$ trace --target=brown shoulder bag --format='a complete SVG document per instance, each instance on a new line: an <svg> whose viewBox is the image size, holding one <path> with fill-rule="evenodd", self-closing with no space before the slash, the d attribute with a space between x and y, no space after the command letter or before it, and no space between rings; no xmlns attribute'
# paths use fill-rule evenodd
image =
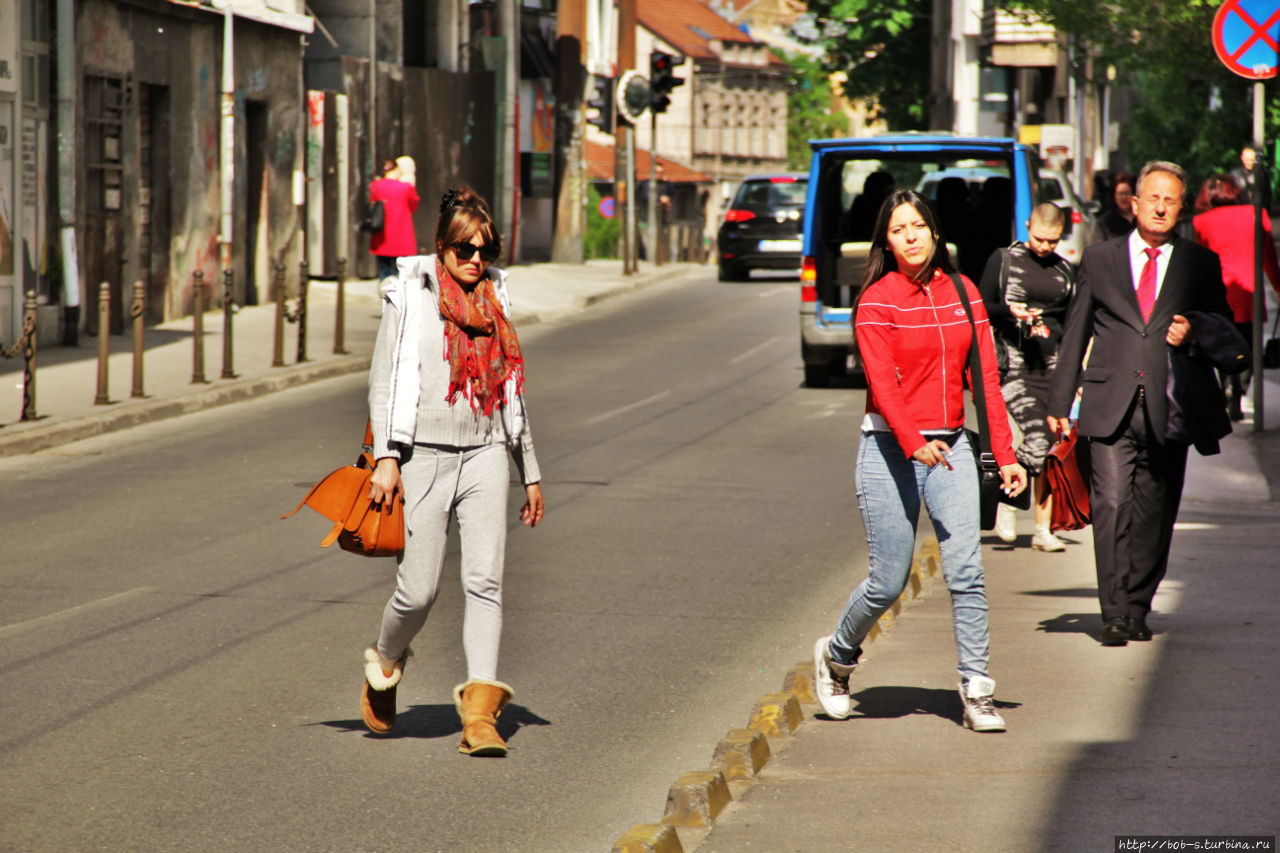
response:
<svg viewBox="0 0 1280 853"><path fill-rule="evenodd" d="M404 547L403 495L378 507L373 506L369 496L370 481L375 463L371 452L373 439L370 423L366 428L363 452L354 464L337 469L318 482L298 506L282 518L289 518L306 505L335 523L321 543L322 547L328 547L336 541L342 549L361 555L374 557L399 555Z"/></svg>

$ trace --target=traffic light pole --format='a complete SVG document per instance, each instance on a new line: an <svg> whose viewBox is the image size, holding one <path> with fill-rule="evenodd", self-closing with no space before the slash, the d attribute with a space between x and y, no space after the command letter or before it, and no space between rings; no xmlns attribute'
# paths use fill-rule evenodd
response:
<svg viewBox="0 0 1280 853"><path fill-rule="evenodd" d="M656 180L657 114L650 109L650 132L649 165L647 202L647 229L648 233L647 246L648 259L655 265L660 265L662 257L658 249L659 236L657 214L658 188Z"/></svg>
<svg viewBox="0 0 1280 853"><path fill-rule="evenodd" d="M634 179L634 160L627 156L633 145L632 126L619 116L616 127L615 140L615 180L616 210L623 220L621 244L624 276L636 272L634 201L632 194ZM636 0L617 0L617 69L620 76L625 70L635 69Z"/></svg>

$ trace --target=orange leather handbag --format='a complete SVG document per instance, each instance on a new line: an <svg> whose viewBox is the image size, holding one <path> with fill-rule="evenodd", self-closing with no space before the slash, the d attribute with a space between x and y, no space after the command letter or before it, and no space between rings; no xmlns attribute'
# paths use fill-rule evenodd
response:
<svg viewBox="0 0 1280 853"><path fill-rule="evenodd" d="M375 557L399 555L404 549L404 534L403 497L399 495L377 508L369 499L370 481L375 463L371 453L372 439L371 424L366 427L365 450L354 464L337 469L318 482L298 506L282 518L289 518L306 505L335 523L321 543L322 547L328 547L336 541L342 549L358 554Z"/></svg>

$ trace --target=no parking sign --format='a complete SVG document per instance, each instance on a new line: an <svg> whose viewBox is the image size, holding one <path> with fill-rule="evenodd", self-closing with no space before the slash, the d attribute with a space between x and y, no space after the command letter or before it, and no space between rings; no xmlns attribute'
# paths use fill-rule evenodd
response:
<svg viewBox="0 0 1280 853"><path fill-rule="evenodd" d="M1216 54L1228 69L1240 76L1253 80L1264 80L1276 76L1280 46L1280 0L1226 0L1216 13L1212 28L1212 41Z"/></svg>

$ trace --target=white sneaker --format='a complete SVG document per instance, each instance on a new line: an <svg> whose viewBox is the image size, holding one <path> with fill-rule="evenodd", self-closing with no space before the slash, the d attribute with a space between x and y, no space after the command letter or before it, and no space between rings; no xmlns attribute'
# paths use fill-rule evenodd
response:
<svg viewBox="0 0 1280 853"><path fill-rule="evenodd" d="M814 645L815 693L824 712L833 719L846 719L851 712L851 701L849 695L849 677L858 664L844 665L832 661L829 652L829 642L831 638L827 636L819 639Z"/></svg>
<svg viewBox="0 0 1280 853"><path fill-rule="evenodd" d="M974 676L960 684L960 694L964 706L963 717L965 726L976 732L1001 732L1006 730L1006 722L995 709L993 697L995 685L994 679L983 676Z"/></svg>
<svg viewBox="0 0 1280 853"><path fill-rule="evenodd" d="M1031 542L1032 549L1037 551L1052 552L1059 552L1065 550L1065 545L1058 537L1048 530L1037 529L1034 533Z"/></svg>
<svg viewBox="0 0 1280 853"><path fill-rule="evenodd" d="M1007 543L1012 543L1017 539L1016 526L1017 509L1005 503L998 503L994 530L1001 540Z"/></svg>

